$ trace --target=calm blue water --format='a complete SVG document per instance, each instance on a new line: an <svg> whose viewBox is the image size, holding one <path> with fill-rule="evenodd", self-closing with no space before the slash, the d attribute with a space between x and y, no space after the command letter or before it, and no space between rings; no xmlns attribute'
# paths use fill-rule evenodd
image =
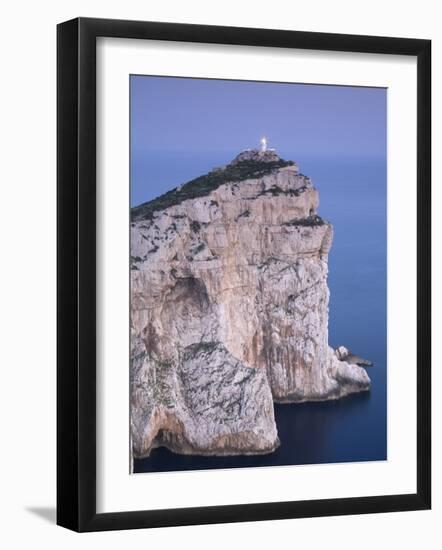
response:
<svg viewBox="0 0 442 550"><path fill-rule="evenodd" d="M375 460L385 460L387 456L386 433L386 167L384 159L317 159L309 157L301 158L282 152L282 157L295 159L303 172L312 178L320 193L319 214L334 224L334 241L329 260L330 313L329 320L329 340L332 346L344 345L356 353L374 362L374 367L366 369L372 381L371 391L330 402L283 405L275 405L275 413L281 445L273 454L261 456L222 457L180 456L162 448L155 449L149 458L135 461L135 472L145 472L343 462ZM184 171L198 175L216 164L212 159L192 159ZM179 182L173 166L165 175L163 163L162 176L171 180L170 188Z"/></svg>

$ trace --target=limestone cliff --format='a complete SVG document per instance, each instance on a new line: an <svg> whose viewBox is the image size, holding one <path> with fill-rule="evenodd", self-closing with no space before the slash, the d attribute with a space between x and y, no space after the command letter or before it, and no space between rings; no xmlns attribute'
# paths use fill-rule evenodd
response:
<svg viewBox="0 0 442 550"><path fill-rule="evenodd" d="M296 163L282 160L274 151L253 151L244 151L228 165L217 169L132 210L131 236L131 425L134 457L147 456L152 448L161 444L179 453L214 454L252 454L272 452L279 444L272 401L287 402L333 399L370 388L370 381L364 368L346 361L328 345L328 314L327 259L333 236L333 226L318 216L318 193L309 178L299 173Z"/></svg>

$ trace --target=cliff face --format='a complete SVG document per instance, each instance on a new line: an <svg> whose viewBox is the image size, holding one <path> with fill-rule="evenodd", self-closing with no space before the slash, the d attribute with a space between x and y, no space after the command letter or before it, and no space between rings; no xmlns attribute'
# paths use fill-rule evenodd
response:
<svg viewBox="0 0 442 550"><path fill-rule="evenodd" d="M134 457L147 456L154 446L165 445L176 452L204 454L253 454L271 452L279 445L273 410L273 401L288 402L333 399L370 388L370 380L362 367L338 359L338 355L328 344L328 315L327 258L333 236L333 227L317 215L318 194L310 179L299 173L294 163L283 161L273 152L246 151L229 164L132 210L131 237L131 421Z"/></svg>

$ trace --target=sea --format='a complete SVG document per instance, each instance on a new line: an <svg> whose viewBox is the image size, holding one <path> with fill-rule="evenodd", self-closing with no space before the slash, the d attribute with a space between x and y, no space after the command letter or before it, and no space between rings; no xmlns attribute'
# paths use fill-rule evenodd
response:
<svg viewBox="0 0 442 550"><path fill-rule="evenodd" d="M165 448L154 449L148 458L135 460L134 473L278 466L387 460L387 355L386 329L387 314L386 303L387 280L386 263L387 198L386 161L382 158L362 158L295 156L289 152L282 158L291 158L299 164L301 172L311 177L320 197L319 214L334 225L334 241L330 252L328 284L330 289L329 320L329 343L334 347L344 345L354 353L373 362L373 367L366 367L372 383L370 391L351 395L334 401L296 404L275 404L275 416L281 445L269 455L222 457L187 456L173 453ZM170 172L164 173L164 159L158 159L158 176L155 180L155 162L149 166L155 184L144 197L135 177L132 193L133 204L150 199L173 187L205 172L219 163L213 154L205 158L184 156L180 162L169 164Z"/></svg>

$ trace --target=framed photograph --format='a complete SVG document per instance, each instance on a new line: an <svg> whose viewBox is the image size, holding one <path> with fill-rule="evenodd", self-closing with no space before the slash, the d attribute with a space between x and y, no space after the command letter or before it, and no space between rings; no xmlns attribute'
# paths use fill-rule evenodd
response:
<svg viewBox="0 0 442 550"><path fill-rule="evenodd" d="M58 25L58 422L57 523L76 532L429 509L431 505L430 392L430 161L430 40L80 18Z"/></svg>

